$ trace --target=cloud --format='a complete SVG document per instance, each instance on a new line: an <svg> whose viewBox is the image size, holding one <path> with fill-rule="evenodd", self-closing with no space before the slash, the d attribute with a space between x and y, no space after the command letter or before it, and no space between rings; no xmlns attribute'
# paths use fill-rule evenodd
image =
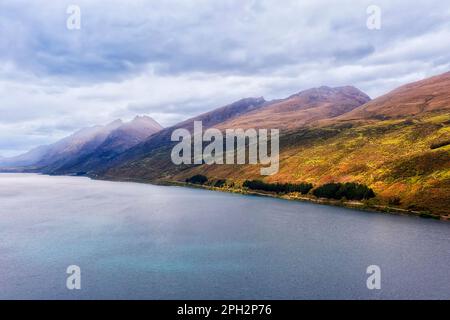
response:
<svg viewBox="0 0 450 320"><path fill-rule="evenodd" d="M35 143L48 143L81 127L109 122L115 118L132 118L136 113L149 114L166 126L248 96L264 96L268 99L280 98L310 87L324 85L355 85L374 98L404 83L450 70L450 9L443 1L395 1L379 0L374 3L382 9L382 29L375 31L366 28L366 9L373 1L307 1L287 0L281 3L275 0L201 0L193 1L169 0L51 1L3 0L0 4L0 132L0 154L19 152ZM67 8L71 3L81 7L81 30L66 29Z"/></svg>

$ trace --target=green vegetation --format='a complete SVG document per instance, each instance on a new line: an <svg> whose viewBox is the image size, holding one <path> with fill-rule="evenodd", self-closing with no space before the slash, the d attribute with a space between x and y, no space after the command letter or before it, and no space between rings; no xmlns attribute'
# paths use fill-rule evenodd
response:
<svg viewBox="0 0 450 320"><path fill-rule="evenodd" d="M365 185L354 183L327 183L313 190L313 194L317 197L322 198L336 199L339 200L345 198L348 200L360 200L374 198L375 194L373 190Z"/></svg>
<svg viewBox="0 0 450 320"><path fill-rule="evenodd" d="M226 182L226 180L224 179L221 179L214 181L213 186L216 187L220 188L221 187L225 186Z"/></svg>
<svg viewBox="0 0 450 320"><path fill-rule="evenodd" d="M370 205L378 210L385 205L409 211L427 211L437 216L449 216L450 202L450 146L444 146L431 151L430 146L435 143L447 140L450 135L450 112L439 112L415 116L410 120L402 118L383 121L371 121L355 123L328 124L318 128L303 128L285 132L280 136L280 171L266 181L284 183L298 181L311 183L318 187L330 182L343 183L351 181L366 185L376 193L376 198L370 199ZM224 187L238 189L245 180L264 179L260 174L260 166L248 165L176 166L170 162L170 148L162 147L137 165L139 169L130 165L111 171L110 175L127 178L135 176L140 179L145 171L144 179L156 180L163 171L167 179L181 181L198 174L211 177L207 183L212 186L218 179L227 179Z"/></svg>
<svg viewBox="0 0 450 320"><path fill-rule="evenodd" d="M208 181L208 178L206 176L198 174L199 175L195 175L190 178L186 179L186 181L187 183L203 185L204 184Z"/></svg>
<svg viewBox="0 0 450 320"><path fill-rule="evenodd" d="M313 185L309 183L302 183L298 184L290 183L273 183L275 184L268 183L258 180L247 180L243 183L243 187L253 190L258 190L272 192L281 193L285 193L298 192L303 194L307 194L313 187Z"/></svg>

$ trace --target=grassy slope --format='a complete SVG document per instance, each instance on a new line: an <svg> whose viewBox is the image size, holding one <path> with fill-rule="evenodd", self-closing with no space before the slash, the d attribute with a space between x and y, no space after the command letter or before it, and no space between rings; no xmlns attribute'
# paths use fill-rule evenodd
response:
<svg viewBox="0 0 450 320"><path fill-rule="evenodd" d="M324 119L295 128L291 126L292 117L284 118L286 112L292 111L291 105L281 102L280 108L271 106L244 115L221 125L226 127L257 126L267 118L269 122L278 119L277 127L282 129L280 168L279 174L268 177L260 177L260 167L250 165L176 166L171 163L170 155L171 145L161 141L157 148L135 160L114 168L106 174L107 178L130 179L144 181L182 181L198 173L206 175L211 179L226 179L238 185L246 179L263 179L269 182L309 182L318 185L328 182L357 182L367 184L375 190L377 197L369 202L373 205L394 205L405 209L417 211L428 211L434 214L450 216L450 146L446 143L450 142L450 72L406 85L340 116ZM295 110L304 110L304 103L315 101L317 95L306 94L305 101L296 104ZM265 109L272 111L268 114L264 113Z"/></svg>
<svg viewBox="0 0 450 320"><path fill-rule="evenodd" d="M280 170L278 174L263 179L269 182L310 182L317 185L332 181L339 182L353 181L367 184L375 190L377 197L373 204L387 205L396 196L401 200L399 207L419 211L429 211L435 214L446 215L450 214L450 145L431 150L430 146L437 141L447 141L450 137L450 113L429 113L418 117L403 119L335 125L319 128L305 129L285 135L282 139L282 145ZM172 175L166 174L166 179L181 181L197 173L202 173L213 179L228 179L239 183L246 179L261 178L258 166L208 166L204 165L187 169Z"/></svg>

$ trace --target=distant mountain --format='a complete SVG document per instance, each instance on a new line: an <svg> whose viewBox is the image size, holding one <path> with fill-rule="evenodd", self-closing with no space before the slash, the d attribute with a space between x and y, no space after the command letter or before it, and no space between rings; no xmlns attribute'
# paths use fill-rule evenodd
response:
<svg viewBox="0 0 450 320"><path fill-rule="evenodd" d="M38 147L22 155L10 158L4 159L2 163L2 167L13 167L28 171L37 171L47 173L74 173L69 171L73 165L77 163L78 159L85 159L96 151L105 152L112 148L120 152L141 142L152 134L162 129L162 127L152 119L148 117L136 117L132 122L128 123L117 120L105 126L96 126L82 129L71 135L51 145Z"/></svg>
<svg viewBox="0 0 450 320"><path fill-rule="evenodd" d="M46 166L42 171L45 173L57 174L80 173L87 173L93 170L98 170L106 166L108 161L123 152L142 142L150 136L163 129L161 125L151 118L146 116L138 117L128 123L124 123L107 132L109 133L102 139L101 143L95 145L91 145L76 154L66 158L62 161L56 162L49 166Z"/></svg>
<svg viewBox="0 0 450 320"><path fill-rule="evenodd" d="M96 126L82 129L71 135L53 144L45 146L40 146L24 154L18 156L5 159L2 166L31 167L44 167L60 161L64 161L72 156L76 155L85 150L93 149L99 145L109 134L111 132L123 124L120 120L118 120L106 126Z"/></svg>
<svg viewBox="0 0 450 320"><path fill-rule="evenodd" d="M33 149L23 154L17 156L11 157L3 157L0 161L0 166L2 167L15 166L20 167L31 166L39 161L45 154L47 150L48 146L40 146Z"/></svg>
<svg viewBox="0 0 450 320"><path fill-rule="evenodd" d="M146 116L137 116L133 121L124 124L112 132L96 150L96 152L108 152L113 150L120 153L136 145L155 133L163 129L161 125L151 118Z"/></svg>
<svg viewBox="0 0 450 320"><path fill-rule="evenodd" d="M90 152L94 150L103 143L108 136L115 130L122 126L123 122L121 120L117 120L105 126L97 126L83 129L68 137L51 145L47 150L42 159L40 159L36 165L40 167L54 167L66 162L72 158L72 157L82 155Z"/></svg>

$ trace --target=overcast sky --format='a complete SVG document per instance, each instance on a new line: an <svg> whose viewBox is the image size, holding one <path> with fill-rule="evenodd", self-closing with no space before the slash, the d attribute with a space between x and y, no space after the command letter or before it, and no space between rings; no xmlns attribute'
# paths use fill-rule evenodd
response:
<svg viewBox="0 0 450 320"><path fill-rule="evenodd" d="M308 88L323 85L335 86L354 85L374 98L402 84L450 70L450 3L441 0L411 1L348 0L334 1L270 0L188 0L47 1L0 0L0 156L11 156L38 145L52 142L82 127L111 122L116 118L129 119L138 114L147 114L165 126L245 97L281 98ZM366 23L368 6L373 4L381 8L381 30L368 30ZM77 4L81 10L81 29L72 31L67 28L67 6Z"/></svg>

